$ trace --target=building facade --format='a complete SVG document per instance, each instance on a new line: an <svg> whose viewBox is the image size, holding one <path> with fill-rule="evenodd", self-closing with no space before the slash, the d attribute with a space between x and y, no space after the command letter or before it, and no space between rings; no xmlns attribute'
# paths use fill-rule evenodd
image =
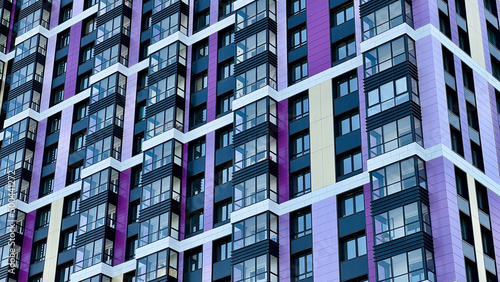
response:
<svg viewBox="0 0 500 282"><path fill-rule="evenodd" d="M0 35L1 146L0 151L0 282L235 281L353 281L496 281L500 260L500 53L499 1L492 0L353 0L1 0Z"/></svg>

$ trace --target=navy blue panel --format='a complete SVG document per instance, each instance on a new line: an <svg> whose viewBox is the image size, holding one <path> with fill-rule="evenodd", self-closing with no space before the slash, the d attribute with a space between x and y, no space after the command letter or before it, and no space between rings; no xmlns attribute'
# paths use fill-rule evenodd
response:
<svg viewBox="0 0 500 282"><path fill-rule="evenodd" d="M348 0L329 0L330 8L333 8L344 4L350 1Z"/></svg>
<svg viewBox="0 0 500 282"><path fill-rule="evenodd" d="M361 146L361 133L359 129L346 134L341 136L340 136L335 139L336 154L340 154L341 153L346 152L357 147Z"/></svg>
<svg viewBox="0 0 500 282"><path fill-rule="evenodd" d="M292 173L301 170L310 166L310 155L308 154L290 161L290 173Z"/></svg>
<svg viewBox="0 0 500 282"><path fill-rule="evenodd" d="M235 45L232 43L218 50L218 63L222 62L235 56Z"/></svg>
<svg viewBox="0 0 500 282"><path fill-rule="evenodd" d="M345 217L339 219L338 222L339 233L339 237L343 237L366 229L366 221L365 214L364 212L360 212L355 214Z"/></svg>
<svg viewBox="0 0 500 282"><path fill-rule="evenodd" d="M139 228L140 224L138 222L134 222L136 223L129 224L127 228L127 237L132 237L139 234Z"/></svg>
<svg viewBox="0 0 500 282"><path fill-rule="evenodd" d="M187 197L186 208L186 212L191 212L205 208L204 207L204 192L203 192L191 197Z"/></svg>
<svg viewBox="0 0 500 282"><path fill-rule="evenodd" d="M83 161L85 158L85 150L83 149L76 151L70 154L69 159L68 165L72 165L80 161Z"/></svg>
<svg viewBox="0 0 500 282"><path fill-rule="evenodd" d="M302 118L301 118L290 123L289 126L289 135L293 135L301 131L309 128L309 116L307 116Z"/></svg>
<svg viewBox="0 0 500 282"><path fill-rule="evenodd" d="M142 194L142 189L141 187L137 187L133 189L130 192L129 202L132 202L141 198Z"/></svg>
<svg viewBox="0 0 500 282"><path fill-rule="evenodd" d="M56 162L49 164L42 167L42 172L41 176L42 178L54 173L55 173Z"/></svg>
<svg viewBox="0 0 500 282"><path fill-rule="evenodd" d="M146 126L146 122L145 120L141 120L141 121L135 124L134 131L134 135L136 135L142 132L145 132Z"/></svg>
<svg viewBox="0 0 500 282"><path fill-rule="evenodd" d="M225 94L226 93L230 91L234 91L235 87L235 77L233 76L231 76L227 78L218 82L217 85L217 95Z"/></svg>
<svg viewBox="0 0 500 282"><path fill-rule="evenodd" d="M79 214L75 214L75 215L68 217L67 217L62 220L61 231L63 231L76 226L79 224Z"/></svg>
<svg viewBox="0 0 500 282"><path fill-rule="evenodd" d="M313 248L312 247L312 234L308 234L310 235L303 236L299 238L295 239L292 239L290 243L291 254L299 253L299 252Z"/></svg>
<svg viewBox="0 0 500 282"><path fill-rule="evenodd" d="M187 173L187 175L188 177L204 172L205 168L205 157L202 157L198 159L193 161L188 162Z"/></svg>
<svg viewBox="0 0 500 282"><path fill-rule="evenodd" d="M184 273L184 281L187 282L201 282L202 280L202 269L198 269L198 270L191 272Z"/></svg>
<svg viewBox="0 0 500 282"><path fill-rule="evenodd" d="M72 129L72 134L74 134L85 129L87 129L88 125L88 117L86 117L81 120L73 124Z"/></svg>
<svg viewBox="0 0 500 282"><path fill-rule="evenodd" d="M217 150L215 154L215 165L217 166L221 164L225 163L232 160L233 158L234 151L232 146L227 146L223 148Z"/></svg>
<svg viewBox="0 0 500 282"><path fill-rule="evenodd" d="M191 67L192 75L194 75L201 73L199 72L206 71L208 68L208 56L204 56L204 57L192 62L192 69Z"/></svg>
<svg viewBox="0 0 500 282"><path fill-rule="evenodd" d="M304 45L298 48L296 48L288 52L288 63L290 63L307 56L308 53L307 44Z"/></svg>
<svg viewBox="0 0 500 282"><path fill-rule="evenodd" d="M359 106L359 97L358 90L354 92L349 94L342 97L340 97L334 100L334 112L335 116L337 116L344 113L356 108Z"/></svg>
<svg viewBox="0 0 500 282"><path fill-rule="evenodd" d="M147 87L143 89L138 92L137 93L136 103L138 103L146 100L148 96L148 89Z"/></svg>
<svg viewBox="0 0 500 282"><path fill-rule="evenodd" d="M208 89L206 88L203 89L197 92L191 94L190 101L190 106L193 108L198 106L202 104L207 102L207 93Z"/></svg>
<svg viewBox="0 0 500 282"><path fill-rule="evenodd" d="M52 89L56 88L56 87L60 86L65 83L65 78L66 74L65 73L59 76L54 78L52 82Z"/></svg>
<svg viewBox="0 0 500 282"><path fill-rule="evenodd" d="M368 273L368 262L367 255L363 255L365 256L357 257L357 258L342 262L340 264L341 281L344 281L358 277L369 274Z"/></svg>
<svg viewBox="0 0 500 282"><path fill-rule="evenodd" d="M288 28L289 30L301 24L306 23L307 15L305 8L303 11L288 18Z"/></svg>
<svg viewBox="0 0 500 282"><path fill-rule="evenodd" d="M37 242L41 240L46 239L48 235L48 226L41 228L35 231L34 233L33 242Z"/></svg>
<svg viewBox="0 0 500 282"><path fill-rule="evenodd" d="M147 29L147 30L142 32L141 35L141 43L142 43L147 40L151 38L151 29Z"/></svg>
<svg viewBox="0 0 500 282"><path fill-rule="evenodd" d="M58 142L59 138L59 131L57 132L52 134L46 137L45 143L45 147L47 147L54 144Z"/></svg>
<svg viewBox="0 0 500 282"><path fill-rule="evenodd" d="M232 269L231 265L231 261L230 259L226 259L226 260L214 263L213 266L213 274L212 281L213 281L229 276L231 276Z"/></svg>
<svg viewBox="0 0 500 282"><path fill-rule="evenodd" d="M210 0L198 0L194 2L194 13L197 13L206 9L210 7Z"/></svg>
<svg viewBox="0 0 500 282"><path fill-rule="evenodd" d="M146 1L148 2L143 2L143 7L142 12L143 14L151 10L152 10L153 6L153 1Z"/></svg>
<svg viewBox="0 0 500 282"><path fill-rule="evenodd" d="M43 259L42 261L38 261L40 262L30 264L29 271L29 276L37 275L38 274L42 273L44 269L44 265L45 261Z"/></svg>
<svg viewBox="0 0 500 282"><path fill-rule="evenodd" d="M79 65L78 70L78 75L80 75L91 70L93 70L94 65L94 61L93 60L89 60L83 63L84 64Z"/></svg>
<svg viewBox="0 0 500 282"><path fill-rule="evenodd" d="M80 47L83 47L87 45L88 44L95 42L96 38L96 30L93 31L87 35L83 37L82 36Z"/></svg>
<svg viewBox="0 0 500 282"><path fill-rule="evenodd" d="M69 46L67 46L57 51L56 52L54 61L56 61L68 55L68 52Z"/></svg>
<svg viewBox="0 0 500 282"><path fill-rule="evenodd" d="M331 42L334 43L354 34L355 34L355 24L354 19L351 20L346 22L338 26L331 28Z"/></svg>
<svg viewBox="0 0 500 282"><path fill-rule="evenodd" d="M232 182L230 181L223 184L216 187L215 186L214 193L214 203L217 203L224 200L231 198L233 193L233 189Z"/></svg>
<svg viewBox="0 0 500 282"><path fill-rule="evenodd" d="M75 257L76 249L68 249L70 250L66 250L58 254L58 265L61 265L68 262L72 261Z"/></svg>

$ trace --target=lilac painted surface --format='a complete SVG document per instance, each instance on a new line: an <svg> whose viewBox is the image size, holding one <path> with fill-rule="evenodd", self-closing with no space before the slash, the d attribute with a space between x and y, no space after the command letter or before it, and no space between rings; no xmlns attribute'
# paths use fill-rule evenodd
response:
<svg viewBox="0 0 500 282"><path fill-rule="evenodd" d="M65 79L64 99L67 99L75 95L75 89L76 91L78 69L81 32L82 22L79 22L70 28L70 40L68 49L67 64L67 69Z"/></svg>
<svg viewBox="0 0 500 282"><path fill-rule="evenodd" d="M492 234L493 238L493 243L495 248L494 253L495 251L495 260L497 269L500 269L500 197L488 188L488 197L490 213L491 229Z"/></svg>
<svg viewBox="0 0 500 282"><path fill-rule="evenodd" d="M141 23L143 1L139 1L135 0L137 1L132 1L132 8L131 29L130 38L129 63L129 67L139 62L140 45L141 31L142 21Z"/></svg>
<svg viewBox="0 0 500 282"><path fill-rule="evenodd" d="M364 208L366 221L366 238L367 246L368 268L368 275L369 281L376 281L376 269L374 261L374 241L373 222L371 210L371 188L370 184L366 184L363 186L364 194L364 198L365 204Z"/></svg>
<svg viewBox="0 0 500 282"><path fill-rule="evenodd" d="M487 34L487 27L486 23L485 14L484 2L482 1L477 1L479 16L480 20L481 34L483 45L483 51L485 55L484 57L486 70L490 72L490 74L492 70L491 67L491 59L489 55L489 42ZM498 5L499 1L493 1Z"/></svg>
<svg viewBox="0 0 500 282"><path fill-rule="evenodd" d="M279 228L278 232L279 236L279 282L286 282L290 281L291 268L290 247L290 213L279 216ZM314 262L315 258L313 257Z"/></svg>
<svg viewBox="0 0 500 282"><path fill-rule="evenodd" d="M185 238L186 218L186 205L187 183L187 170L188 148L188 144L183 144L182 163L182 170L181 193L181 209L180 222L179 239L182 240Z"/></svg>
<svg viewBox="0 0 500 282"><path fill-rule="evenodd" d="M424 141L425 148L428 148L441 143L450 148L451 146L447 104L445 88L441 46L440 42L431 36L427 36L416 42L416 48L419 71L419 90L422 115L422 121Z"/></svg>
<svg viewBox="0 0 500 282"><path fill-rule="evenodd" d="M70 142L72 126L73 116L73 107L67 107L62 111L61 116L61 123L59 133L59 140L57 146L58 148L56 165L54 177L54 192L65 188L66 184L66 180L68 168ZM43 148L39 149L41 150L43 156Z"/></svg>
<svg viewBox="0 0 500 282"><path fill-rule="evenodd" d="M116 265L121 263L125 261L126 242L127 238L128 217L129 195L130 188L131 182L131 168L121 172L120 175L118 194L117 215L116 220L116 230L114 246L114 253L113 264Z"/></svg>
<svg viewBox="0 0 500 282"><path fill-rule="evenodd" d="M136 73L127 77L126 92L125 102L124 125L130 125L134 124L135 120L136 95L137 83L137 73ZM121 160L124 161L132 157L133 145L134 130L134 126L124 126L123 131L122 147L122 151Z"/></svg>
<svg viewBox="0 0 500 282"><path fill-rule="evenodd" d="M459 218L459 214L454 174L454 168L453 163L443 157L426 162L427 180L429 192L431 222L434 247L434 253L437 281L466 281L462 244L462 239Z"/></svg>
<svg viewBox="0 0 500 282"><path fill-rule="evenodd" d="M21 253L20 265L18 282L27 282L28 280L29 270L31 262L31 254L33 241L35 221L36 221L36 210L26 214L24 237L23 241Z"/></svg>
<svg viewBox="0 0 500 282"><path fill-rule="evenodd" d="M180 252L178 258L178 266L179 264L178 273L178 282L182 282L183 280L183 276L184 270L183 272L184 258L184 252Z"/></svg>
<svg viewBox="0 0 500 282"><path fill-rule="evenodd" d="M437 5L437 1L417 0L412 1L414 25L415 30L420 27L430 23L434 26L439 29L439 18Z"/></svg>
<svg viewBox="0 0 500 282"><path fill-rule="evenodd" d="M217 0L210 0L210 25L211 25L218 22L219 16L218 17L219 7L219 1Z"/></svg>
<svg viewBox="0 0 500 282"><path fill-rule="evenodd" d="M312 226L313 254L313 271L314 281L340 281L339 266L337 220L336 199L335 197L331 197L312 204Z"/></svg>
<svg viewBox="0 0 500 282"><path fill-rule="evenodd" d="M319 73L331 67L330 38L330 26L329 5L329 1L319 0L306 0L307 25L308 67L308 71L309 77Z"/></svg>
<svg viewBox="0 0 500 282"><path fill-rule="evenodd" d="M40 113L49 108L50 100L51 88L53 76L52 77L53 72L54 64L57 39L57 36L51 36L48 40L46 55L46 60L44 70L43 84L41 96L40 109Z"/></svg>
<svg viewBox="0 0 500 282"><path fill-rule="evenodd" d="M38 199L39 189L41 182L41 172L43 161L44 147L45 141L45 137L47 126L47 118L38 123L37 134L35 149L33 160L33 166L32 177L30 185L29 202L31 202Z"/></svg>
<svg viewBox="0 0 500 282"><path fill-rule="evenodd" d="M218 44L218 39L217 32L209 36L208 74L207 99L207 122L210 122L216 119L216 107L217 85L217 66Z"/></svg>
<svg viewBox="0 0 500 282"><path fill-rule="evenodd" d="M288 64L287 59L288 51L287 44L288 40L287 35L287 16L286 1L277 1L277 19L276 17L277 25L277 51L278 59L277 78L278 90L281 90L287 87L287 68Z"/></svg>
<svg viewBox="0 0 500 282"><path fill-rule="evenodd" d="M458 33L457 18L455 0L448 0L449 19L450 21L450 28L452 39L453 42L457 45L459 45L458 37Z"/></svg>
<svg viewBox="0 0 500 282"><path fill-rule="evenodd" d="M208 242L203 244L203 250L202 248L203 253L202 264L202 281L212 281L212 242Z"/></svg>
<svg viewBox="0 0 500 282"><path fill-rule="evenodd" d="M53 0L52 3L50 17L50 22L49 26L51 30L59 25L59 17L61 2L61 0Z"/></svg>
<svg viewBox="0 0 500 282"><path fill-rule="evenodd" d="M206 142L205 149L206 147L205 162L205 181L204 204L204 232L212 229L213 225L214 213L217 211L214 211L214 182L215 178L214 174L215 168L215 132L213 131L206 135Z"/></svg>
<svg viewBox="0 0 500 282"><path fill-rule="evenodd" d="M278 193L278 202L283 203L289 199L289 159L288 120L288 100L286 99L279 102L277 108L278 106L278 186L279 184Z"/></svg>

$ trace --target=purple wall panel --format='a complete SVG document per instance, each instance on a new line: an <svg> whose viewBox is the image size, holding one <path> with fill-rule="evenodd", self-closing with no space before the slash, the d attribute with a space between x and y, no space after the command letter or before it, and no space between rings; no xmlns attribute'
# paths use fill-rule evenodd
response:
<svg viewBox="0 0 500 282"><path fill-rule="evenodd" d="M27 282L28 280L29 270L31 262L31 253L33 241L35 221L36 221L36 210L30 213L26 214L25 228L23 241L21 253L19 273L19 278L18 282Z"/></svg>
<svg viewBox="0 0 500 282"><path fill-rule="evenodd" d="M141 29L142 24L141 20L142 14L142 7L143 1L132 1L132 8L131 29L130 38L129 61L129 67L139 62L139 51L140 47Z"/></svg>
<svg viewBox="0 0 500 282"><path fill-rule="evenodd" d="M494 250L496 258L495 257L496 265L497 269L500 269L500 197L488 188L488 197L490 212L491 229L492 233L495 250Z"/></svg>
<svg viewBox="0 0 500 282"><path fill-rule="evenodd" d="M206 135L206 142L205 149L206 147L205 164L205 181L204 204L204 232L205 232L213 228L214 210L214 186L215 154L215 132L213 131Z"/></svg>
<svg viewBox="0 0 500 282"><path fill-rule="evenodd" d="M278 186L279 184L278 193L278 202L283 203L289 199L289 194L290 190L289 185L289 159L288 120L288 100L286 99L278 102L278 166L279 164L278 173Z"/></svg>
<svg viewBox="0 0 500 282"><path fill-rule="evenodd" d="M61 118L61 123L59 135L57 159L55 172L54 176L55 182L53 190L56 191L63 189L66 185L66 180L68 168L69 156L70 140L72 127L73 115L73 107L67 107L62 111ZM43 153L43 149L39 150L44 154Z"/></svg>
<svg viewBox="0 0 500 282"><path fill-rule="evenodd" d="M217 32L209 36L209 45L208 72L207 107L207 122L211 122L211 121L215 120L216 114L216 107L217 85L217 61L218 47L218 43Z"/></svg>
<svg viewBox="0 0 500 282"><path fill-rule="evenodd" d="M212 242L208 242L203 244L203 250L202 248L203 253L202 264L203 262L202 271L202 281L212 281Z"/></svg>
<svg viewBox="0 0 500 282"><path fill-rule="evenodd" d="M76 91L78 69L81 32L82 22L79 22L70 28L70 40L68 49L67 64L67 70L65 80L64 99L67 99L75 95L75 89Z"/></svg>
<svg viewBox="0 0 500 282"><path fill-rule="evenodd" d="M136 93L137 85L137 73L136 73L127 77L125 104L124 125L133 125L135 120ZM122 161L129 159L132 156L133 146L134 126L124 126L122 144L122 155L121 157Z"/></svg>
<svg viewBox="0 0 500 282"><path fill-rule="evenodd" d="M487 29L486 24L485 13L484 2L482 1L477 1L478 6L478 10L480 19L481 33L483 45L483 51L485 55L485 57L484 55L486 71L487 69L491 74L491 59L489 55L489 42L487 34ZM494 1L498 6L499 2L500 1Z"/></svg>
<svg viewBox="0 0 500 282"><path fill-rule="evenodd" d="M52 82L53 76L52 77L53 71L56 45L57 41L57 36L53 36L48 39L48 42L46 56L46 60L44 70L43 84L41 100L40 105L40 113L49 108Z"/></svg>
<svg viewBox="0 0 500 282"><path fill-rule="evenodd" d="M454 175L454 168L453 163L442 157L427 162L426 165L428 187L429 191L430 209L434 248L434 252L437 281L466 281L462 245L462 239L460 227L458 206Z"/></svg>
<svg viewBox="0 0 500 282"><path fill-rule="evenodd" d="M179 264L178 273L178 282L182 282L183 280L183 276L184 270L183 272L184 258L184 252L180 252L178 258L179 261L178 266Z"/></svg>
<svg viewBox="0 0 500 282"><path fill-rule="evenodd" d="M459 45L458 36L457 16L455 7L455 0L449 0L448 3L449 16L450 24L450 28L451 32L452 40L455 44Z"/></svg>
<svg viewBox="0 0 500 282"><path fill-rule="evenodd" d="M287 68L288 64L287 59L288 51L287 44L288 40L287 35L287 16L286 1L277 1L277 19L276 17L278 31L277 36L277 51L278 59L277 78L278 90L281 90L287 87L288 82L287 79Z"/></svg>
<svg viewBox="0 0 500 282"><path fill-rule="evenodd" d="M375 264L373 259L374 257L374 253L373 249L374 245L373 222L371 210L371 189L370 184L366 184L363 186L364 194L365 207L366 229L367 252L368 260L368 275L369 281L376 281L376 269Z"/></svg>
<svg viewBox="0 0 500 282"><path fill-rule="evenodd" d="M131 182L131 169L128 169L120 173L120 178L118 196L117 212L116 225L116 230L114 246L114 259L113 264L116 265L121 263L125 261L126 241L127 237L128 217L129 194Z"/></svg>
<svg viewBox="0 0 500 282"><path fill-rule="evenodd" d="M52 2L50 19L50 23L49 25L50 29L52 29L59 25L59 14L60 10L61 0L53 0Z"/></svg>
<svg viewBox="0 0 500 282"><path fill-rule="evenodd" d="M44 148L46 131L47 127L47 118L38 123L37 134L35 149L33 160L33 169L31 181L30 186L29 203L37 199L38 199L39 189L41 182L41 173L43 161Z"/></svg>
<svg viewBox="0 0 500 282"><path fill-rule="evenodd" d="M217 0L210 0L210 25L211 25L218 22L219 16L218 18L219 6L219 1Z"/></svg>
<svg viewBox="0 0 500 282"><path fill-rule="evenodd" d="M312 218L313 256L314 261L313 270L314 281L340 281L339 266L338 241L336 199L334 196L329 198L312 204Z"/></svg>
<svg viewBox="0 0 500 282"><path fill-rule="evenodd" d="M330 38L329 2L321 0L306 0L307 25L308 67L308 73L310 77L321 72L331 67Z"/></svg>
<svg viewBox="0 0 500 282"><path fill-rule="evenodd" d="M291 268L290 247L290 232L289 228L290 224L290 214L288 213L279 217L279 228L278 232L279 236L279 282L286 282L290 281ZM314 256L313 258L314 262L315 260Z"/></svg>
<svg viewBox="0 0 500 282"><path fill-rule="evenodd" d="M434 26L439 29L439 18L438 14L437 1L417 0L412 2L414 22L414 28L416 29L430 23Z"/></svg>

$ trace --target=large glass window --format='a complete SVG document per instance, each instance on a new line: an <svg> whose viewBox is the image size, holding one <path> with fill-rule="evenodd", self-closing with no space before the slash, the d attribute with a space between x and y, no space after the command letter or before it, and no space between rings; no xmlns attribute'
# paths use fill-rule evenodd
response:
<svg viewBox="0 0 500 282"><path fill-rule="evenodd" d="M412 157L392 164L372 172L371 173L372 201L418 185L423 188L427 189L426 180L425 164L419 157Z"/></svg>
<svg viewBox="0 0 500 282"><path fill-rule="evenodd" d="M370 116L404 103L410 100L414 101L416 104L420 104L419 97L417 80L410 76L406 76L384 84L374 89L367 92L368 103L367 104L367 115Z"/></svg>
<svg viewBox="0 0 500 282"><path fill-rule="evenodd" d="M89 267L98 263L103 262L107 264L112 265L113 241L106 239L100 239L96 241L91 242L81 247L77 248L76 252L76 256L74 270L76 272Z"/></svg>
<svg viewBox="0 0 500 282"><path fill-rule="evenodd" d="M182 145L179 141L172 140L159 145L149 150L144 153L143 174L150 172L167 164L172 162L180 166L182 161Z"/></svg>
<svg viewBox="0 0 500 282"><path fill-rule="evenodd" d="M235 163L234 170L235 172L239 170L250 166L261 161L268 159L272 161L277 162L277 142L274 137L265 135L258 138L254 140L248 142L235 148Z"/></svg>
<svg viewBox="0 0 500 282"><path fill-rule="evenodd" d="M110 125L114 124L120 127L123 127L124 111L123 107L119 105L115 105L113 104L89 116L89 126L88 133L91 134L104 128Z"/></svg>
<svg viewBox="0 0 500 282"><path fill-rule="evenodd" d="M79 228L78 236L85 233L98 228L105 225L115 229L116 219L116 208L113 204L109 204L103 203L88 210L80 213Z"/></svg>
<svg viewBox="0 0 500 282"><path fill-rule="evenodd" d="M366 235L362 235L352 236L348 238L343 240L341 243L341 261L345 261L353 259L362 256L366 255L367 253Z"/></svg>
<svg viewBox="0 0 500 282"><path fill-rule="evenodd" d="M41 95L38 91L30 90L20 95L15 98L8 101L8 105L7 118L9 118L25 110L30 109L35 110L33 111L39 112L40 106Z"/></svg>
<svg viewBox="0 0 500 282"><path fill-rule="evenodd" d="M41 26L47 29L49 28L50 14L50 12L44 9L39 9L23 18L18 21L18 28L17 35L19 36L25 33L38 26Z"/></svg>
<svg viewBox="0 0 500 282"><path fill-rule="evenodd" d="M266 254L245 261L237 264L233 266L233 273L232 278L234 282L253 281L265 281L278 282L278 259L271 255Z"/></svg>
<svg viewBox="0 0 500 282"><path fill-rule="evenodd" d="M18 70L12 74L11 86L11 90L29 81L34 80L43 83L44 67L42 64L35 62Z"/></svg>
<svg viewBox="0 0 500 282"><path fill-rule="evenodd" d="M112 47L107 49L102 52L95 55L94 62L94 74L95 74L115 64L119 63L125 66L128 66L128 56L129 52L128 47L122 44L117 44Z"/></svg>
<svg viewBox="0 0 500 282"><path fill-rule="evenodd" d="M304 236L312 234L312 230L311 211L310 207L308 207L295 212L291 215L291 237L292 239L296 239Z"/></svg>
<svg viewBox="0 0 500 282"><path fill-rule="evenodd" d="M348 193L339 197L339 217L345 217L364 211L364 196L362 188L358 191Z"/></svg>
<svg viewBox="0 0 500 282"><path fill-rule="evenodd" d="M131 23L129 18L125 16L121 16L116 17L101 25L97 27L97 33L96 44L98 44L120 33L120 32L126 36L130 36L130 29Z"/></svg>
<svg viewBox="0 0 500 282"><path fill-rule="evenodd" d="M413 40L407 36L403 36L379 46L369 51L364 54L364 61L365 77L369 77L399 64L405 61L409 61L415 65L416 65L415 48L415 44Z"/></svg>
<svg viewBox="0 0 500 282"><path fill-rule="evenodd" d="M311 175L310 170L305 170L307 171L303 171L295 173L291 176L291 193L290 197L293 198L306 194L310 192L311 192Z"/></svg>
<svg viewBox="0 0 500 282"><path fill-rule="evenodd" d="M277 202L277 179L274 175L268 174L264 174L245 181L241 183L236 184L234 188L234 211L242 208L264 200L269 198L273 201Z"/></svg>
<svg viewBox="0 0 500 282"><path fill-rule="evenodd" d="M307 29L305 25L291 31L291 35L289 39L290 44L289 49L292 49L300 47L306 44L307 44Z"/></svg>
<svg viewBox="0 0 500 282"><path fill-rule="evenodd" d="M242 132L258 125L267 121L268 121L276 125L277 123L277 104L274 100L270 99L263 99L236 110L235 116L235 134Z"/></svg>
<svg viewBox="0 0 500 282"><path fill-rule="evenodd" d="M110 168L111 169L106 169L92 175L84 179L82 183L82 194L81 196L82 200L89 198L107 190L112 191L110 192L118 193L119 177L119 172L115 170Z"/></svg>
<svg viewBox="0 0 500 282"><path fill-rule="evenodd" d="M180 0L154 0L153 5L153 13L157 13L162 10L168 7L173 4L178 2ZM184 2L187 4L185 0L181 1Z"/></svg>
<svg viewBox="0 0 500 282"><path fill-rule="evenodd" d="M308 278L312 278L313 276L313 255L311 250L307 252L296 255L292 258L292 270L293 276L292 274L293 281L300 281Z"/></svg>
<svg viewBox="0 0 500 282"><path fill-rule="evenodd" d="M421 121L413 116L408 116L401 119L389 123L373 130L369 131L370 157L374 157L398 148L414 142L422 146L423 146L422 132Z"/></svg>
<svg viewBox="0 0 500 282"><path fill-rule="evenodd" d="M268 17L276 22L276 0L257 0L237 11L236 26L237 30L240 30L266 17Z"/></svg>
<svg viewBox="0 0 500 282"><path fill-rule="evenodd" d="M146 257L141 258L137 260L136 281L144 282L151 281L161 278L165 276L169 276L176 279L178 278L178 254L176 251L169 249L165 249L165 250L152 254Z"/></svg>
<svg viewBox="0 0 500 282"><path fill-rule="evenodd" d="M276 90L277 86L277 75L276 68L271 64L266 63L237 76L236 79L236 98L241 97L266 86L269 86Z"/></svg>
<svg viewBox="0 0 500 282"><path fill-rule="evenodd" d="M276 34L271 31L265 30L244 39L243 41L237 42L236 57L236 64L240 63L265 51L268 50L275 54L276 54Z"/></svg>
<svg viewBox="0 0 500 282"><path fill-rule="evenodd" d="M30 171L32 170L33 164L33 151L26 149L19 149L21 150L15 151L4 157L0 161L0 176L6 175L10 172L14 171L21 168L21 167Z"/></svg>
<svg viewBox="0 0 500 282"><path fill-rule="evenodd" d="M413 27L412 13L412 9L411 4L405 1L399 0L389 5L375 11L362 18L363 26L363 41L390 29L405 22L409 25Z"/></svg>
<svg viewBox="0 0 500 282"><path fill-rule="evenodd" d="M390 211L379 214L374 216L375 232L375 243L376 245L388 242L417 232L424 231L429 234L431 234L429 207L419 202L415 202L410 204L390 210Z"/></svg>
<svg viewBox="0 0 500 282"><path fill-rule="evenodd" d="M310 137L308 131L307 133L296 135L292 137L290 137L291 149L291 154L290 159L294 159L310 154Z"/></svg>
<svg viewBox="0 0 500 282"><path fill-rule="evenodd" d="M109 11L121 5L123 5L127 7L132 8L132 1L126 0L99 0L99 17L108 11Z"/></svg>
<svg viewBox="0 0 500 282"><path fill-rule="evenodd" d="M294 15L306 9L306 0L290 0L288 4L289 6L289 13L290 15Z"/></svg>
<svg viewBox="0 0 500 282"><path fill-rule="evenodd" d="M218 262L231 258L232 247L231 236L224 238L214 242L214 262Z"/></svg>
<svg viewBox="0 0 500 282"><path fill-rule="evenodd" d="M349 5L336 10L333 15L333 25L336 26L340 25L344 23L353 19L354 17L354 8L352 4Z"/></svg>
<svg viewBox="0 0 500 282"><path fill-rule="evenodd" d="M180 202L180 196L181 180L174 176L168 176L161 179L155 181L149 184L145 184L142 189L141 205L141 209L143 209L164 201L170 199Z"/></svg>
<svg viewBox="0 0 500 282"><path fill-rule="evenodd" d="M94 103L103 98L114 93L117 93L125 97L126 91L126 77L120 73L116 73L105 78L94 84L93 83L91 94L91 103Z"/></svg>
<svg viewBox="0 0 500 282"><path fill-rule="evenodd" d="M432 282L436 282L433 253L426 249L423 248L393 256L389 258L376 262L377 276L377 281L422 281L428 280ZM425 273L426 269L428 273Z"/></svg>
<svg viewBox="0 0 500 282"><path fill-rule="evenodd" d="M151 43L153 44L165 38L174 33L179 31L187 36L188 16L183 13L176 13L172 15L165 18L161 22L156 23L152 26L152 30Z"/></svg>
<svg viewBox="0 0 500 282"><path fill-rule="evenodd" d="M42 55L46 55L47 44L47 40L48 39L43 36L39 35L32 37L17 45L16 48L15 53L14 62L16 62L36 52L40 53Z"/></svg>
<svg viewBox="0 0 500 282"><path fill-rule="evenodd" d="M88 146L86 152L86 161L85 166L88 167L93 164L97 163L107 158L112 157L117 160L121 160L121 139L115 136L110 136L106 138L98 141Z"/></svg>
<svg viewBox="0 0 500 282"><path fill-rule="evenodd" d="M175 128L182 132L183 130L183 124L184 112L181 108L175 107L171 107L152 116L147 118L146 125L146 131L145 140L147 140L168 131L169 130Z"/></svg>
<svg viewBox="0 0 500 282"><path fill-rule="evenodd" d="M37 122L29 118L27 118L8 127L4 131L4 135L2 143L4 147L24 138L28 138L36 142L37 126Z"/></svg>
<svg viewBox="0 0 500 282"><path fill-rule="evenodd" d="M139 238L139 247L141 247L164 238L170 236L175 239L179 239L179 215L172 212L167 212L147 220L140 223Z"/></svg>
<svg viewBox="0 0 500 282"><path fill-rule="evenodd" d="M185 94L185 78L178 74L174 74L148 86L148 98L147 105L149 106L165 99L166 98L176 94L184 98Z"/></svg>
<svg viewBox="0 0 500 282"><path fill-rule="evenodd" d="M251 217L239 222L233 224L233 251L253 244L262 241L269 239L273 241L278 242L278 217L271 213L264 213L259 215Z"/></svg>
<svg viewBox="0 0 500 282"><path fill-rule="evenodd" d="M333 61L336 62L336 63L353 56L356 54L356 44L354 36L338 42L332 47L333 51Z"/></svg>
<svg viewBox="0 0 500 282"><path fill-rule="evenodd" d="M337 82L336 81L336 85L337 97L342 97L355 92L358 91L358 84L357 75L353 75L349 77L348 77Z"/></svg>
<svg viewBox="0 0 500 282"><path fill-rule="evenodd" d="M172 65L177 62L185 66L186 65L187 51L187 46L179 42L176 42L150 55L150 59L149 74L153 73L165 68L170 65Z"/></svg>

